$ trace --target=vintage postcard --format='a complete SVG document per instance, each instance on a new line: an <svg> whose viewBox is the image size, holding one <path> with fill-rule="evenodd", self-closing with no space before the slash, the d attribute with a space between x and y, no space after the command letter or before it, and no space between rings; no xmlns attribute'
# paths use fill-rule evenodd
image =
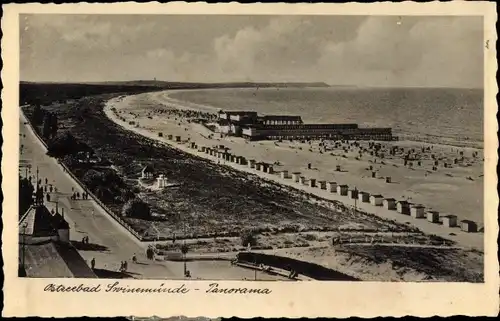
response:
<svg viewBox="0 0 500 321"><path fill-rule="evenodd" d="M67 317L71 316L202 317L333 317L497 315L499 307L499 267L497 257L497 109L495 4L486 2L335 4L139 4L129 4L4 5L2 50L3 192L3 252L5 280L5 316Z"/></svg>

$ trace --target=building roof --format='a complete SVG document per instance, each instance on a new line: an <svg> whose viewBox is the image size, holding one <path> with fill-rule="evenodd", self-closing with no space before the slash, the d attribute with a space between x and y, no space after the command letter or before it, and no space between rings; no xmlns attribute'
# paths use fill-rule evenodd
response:
<svg viewBox="0 0 500 321"><path fill-rule="evenodd" d="M69 225L63 217L59 214L52 215L49 211L45 205L36 205L30 207L26 213L21 218L19 222L19 233L24 235L28 235L36 237L40 237L56 235L58 229L69 229Z"/></svg>
<svg viewBox="0 0 500 321"><path fill-rule="evenodd" d="M265 115L261 117L264 120L289 120L302 121L301 116L289 115Z"/></svg>
<svg viewBox="0 0 500 321"><path fill-rule="evenodd" d="M378 198L383 198L383 196L379 194L374 194L376 195L371 195L371 197Z"/></svg>
<svg viewBox="0 0 500 321"><path fill-rule="evenodd" d="M153 173L153 169L150 165L146 165L142 170L143 173Z"/></svg>
<svg viewBox="0 0 500 321"><path fill-rule="evenodd" d="M462 222L461 223L473 224L477 225L477 223L473 221L465 219L460 221Z"/></svg>
<svg viewBox="0 0 500 321"><path fill-rule="evenodd" d="M367 192L363 191L359 191L359 194L370 194Z"/></svg>
<svg viewBox="0 0 500 321"><path fill-rule="evenodd" d="M42 243L34 244L19 244L19 256L21 260L24 256L26 275L27 277L42 278L62 278L66 277L77 278L98 278L72 245L51 241L50 240Z"/></svg>
<svg viewBox="0 0 500 321"><path fill-rule="evenodd" d="M441 217L445 218L457 218L457 216L455 215L446 215Z"/></svg>
<svg viewBox="0 0 500 321"><path fill-rule="evenodd" d="M390 201L397 201L393 198L386 198L383 200Z"/></svg>
<svg viewBox="0 0 500 321"><path fill-rule="evenodd" d="M407 205L411 204L407 201L403 201L405 200L401 201L398 201L398 204Z"/></svg>
<svg viewBox="0 0 500 321"><path fill-rule="evenodd" d="M348 187L348 185L344 184L340 184L342 185L338 185L338 187Z"/></svg>
<svg viewBox="0 0 500 321"><path fill-rule="evenodd" d="M412 205L412 208L426 208L422 205L418 204L416 205Z"/></svg>

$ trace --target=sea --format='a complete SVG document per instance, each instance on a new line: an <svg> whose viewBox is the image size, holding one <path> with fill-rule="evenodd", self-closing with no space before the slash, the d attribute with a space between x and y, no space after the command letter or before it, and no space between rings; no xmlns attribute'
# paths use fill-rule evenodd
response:
<svg viewBox="0 0 500 321"><path fill-rule="evenodd" d="M394 134L402 139L467 147L483 148L483 132L484 102L482 89L404 88L374 88L331 87L327 88L284 88L193 90L170 93L169 97L182 101L228 110L252 110L264 115L276 114L281 115L300 115L305 123L356 123L364 127L391 127Z"/></svg>

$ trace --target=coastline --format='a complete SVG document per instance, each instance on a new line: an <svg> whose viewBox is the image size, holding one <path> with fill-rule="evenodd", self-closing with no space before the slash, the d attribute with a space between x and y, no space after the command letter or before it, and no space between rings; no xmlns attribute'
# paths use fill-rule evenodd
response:
<svg viewBox="0 0 500 321"><path fill-rule="evenodd" d="M365 204L359 204L360 209L387 219L392 219L402 222L408 222L426 233L438 235L445 238L451 239L460 243L480 250L483 248L482 233L465 233L455 229L451 230L422 220L414 220L408 217L403 216L393 211L385 211L379 208L374 208ZM215 163L221 161L213 157L192 149L182 143L178 144L167 141L166 138L158 137L158 129L148 127L148 124L144 125L144 118L140 118L141 128L138 128L118 119L111 108L126 112L127 106L132 98L143 95L141 94L109 100L106 104L104 110L105 115L116 124L125 129L166 144L190 154L205 158ZM227 145L231 141L231 149L235 151L237 144L244 149L250 144L240 139L234 137L226 139L207 139L208 131L203 136L203 129L201 125L185 124L181 119L178 125L162 120L161 123L162 128L167 128L172 133L181 135L200 145L210 146L217 143L223 143ZM257 175L262 178L280 184L289 186L318 196L325 199L336 200L348 205L353 201L335 194L331 194L317 188L311 188L307 186L300 186L290 180L282 180L278 176L270 174L258 172L245 166L238 165L223 161L223 165L229 166L239 171L248 172ZM273 146L273 142L259 142L251 145L262 145L268 152L262 160L272 162L273 152L268 149L286 150L286 147L278 146ZM186 106L182 101L174 100L170 102L172 107L187 110L197 109L191 106ZM157 108L154 96L164 92L157 92L152 94L152 100ZM313 170L307 174L314 176ZM397 142L400 145L406 143L404 142ZM415 142L406 142L407 144L412 144ZM304 171L304 167L297 170ZM437 189L441 188L436 184ZM456 235L450 235L451 232Z"/></svg>

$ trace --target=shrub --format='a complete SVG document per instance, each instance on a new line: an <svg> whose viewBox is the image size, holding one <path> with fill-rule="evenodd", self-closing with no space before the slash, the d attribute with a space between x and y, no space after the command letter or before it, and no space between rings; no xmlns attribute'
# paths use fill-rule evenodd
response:
<svg viewBox="0 0 500 321"><path fill-rule="evenodd" d="M143 219L150 219L151 217L151 211L149 205L141 200L136 198L136 199L129 200L123 207L123 208L122 212L124 216L132 218Z"/></svg>
<svg viewBox="0 0 500 321"><path fill-rule="evenodd" d="M257 244L257 239L254 231L250 230L243 232L240 237L241 237L242 246L246 246L245 247L249 245L252 247L256 246Z"/></svg>

